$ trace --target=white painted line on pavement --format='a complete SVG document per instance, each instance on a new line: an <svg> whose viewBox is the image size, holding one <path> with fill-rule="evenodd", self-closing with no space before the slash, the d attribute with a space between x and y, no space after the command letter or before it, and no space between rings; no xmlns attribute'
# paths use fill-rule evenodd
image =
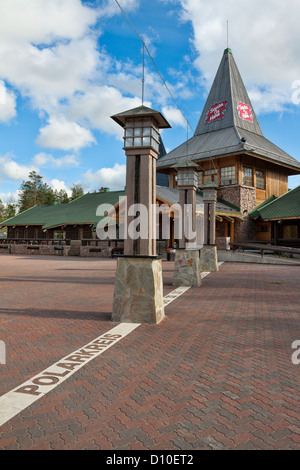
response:
<svg viewBox="0 0 300 470"><path fill-rule="evenodd" d="M121 323L107 332L102 334L91 342L60 360L32 378L19 386L0 397L0 427L36 401L48 393L66 380L89 362L100 355L136 329L141 324L137 323ZM182 286L177 288L165 296L163 302L165 307L191 288ZM201 278L207 276L210 272L202 272Z"/></svg>
<svg viewBox="0 0 300 470"><path fill-rule="evenodd" d="M122 323L92 341L82 348L70 354L26 382L0 397L0 426L1 426L16 415L58 386L93 359L97 357L125 337L141 324Z"/></svg>

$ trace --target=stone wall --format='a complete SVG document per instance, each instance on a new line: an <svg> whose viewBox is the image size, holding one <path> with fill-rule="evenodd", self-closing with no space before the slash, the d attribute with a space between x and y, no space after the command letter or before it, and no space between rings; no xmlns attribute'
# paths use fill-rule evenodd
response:
<svg viewBox="0 0 300 470"><path fill-rule="evenodd" d="M240 222L235 224L234 241L238 242L255 241L256 239L256 231L254 222L247 216L244 219L244 223Z"/></svg>
<svg viewBox="0 0 300 470"><path fill-rule="evenodd" d="M19 244L12 244L10 250L9 250L11 254L22 255L49 255L64 256L68 256L70 248L69 246L59 247L61 246L45 245L33 245L31 246Z"/></svg>
<svg viewBox="0 0 300 470"><path fill-rule="evenodd" d="M253 187L241 185L234 185L223 187L219 189L218 196L223 199L240 208L242 215L246 210L248 213L256 207L256 189Z"/></svg>
<svg viewBox="0 0 300 470"><path fill-rule="evenodd" d="M80 247L80 257L95 257L108 258L112 257L113 247L108 247L107 243L105 246L94 246L96 247L88 246L84 246Z"/></svg>
<svg viewBox="0 0 300 470"><path fill-rule="evenodd" d="M223 199L239 207L243 218L244 218L244 222L235 222L235 230L234 237L235 241L240 242L251 240L255 240L256 236L255 229L255 225L247 215L256 207L256 189L253 187L241 185L233 185L226 187L220 188L218 196Z"/></svg>
<svg viewBox="0 0 300 470"><path fill-rule="evenodd" d="M228 250L227 245L230 241L230 237L216 237L216 242L217 248L221 250L226 250L227 248Z"/></svg>
<svg viewBox="0 0 300 470"><path fill-rule="evenodd" d="M116 247L114 243L108 243L108 241L93 242L89 245L85 246L81 246L81 241L72 241L70 246L66 245L62 246L58 245L41 245L11 244L0 245L0 254L33 255L77 256L84 257L92 257L111 258L115 254L122 253L124 246L124 242L119 242Z"/></svg>

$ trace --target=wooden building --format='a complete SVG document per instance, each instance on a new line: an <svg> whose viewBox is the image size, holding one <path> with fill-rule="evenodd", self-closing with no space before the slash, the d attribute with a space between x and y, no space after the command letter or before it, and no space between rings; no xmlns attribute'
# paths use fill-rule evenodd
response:
<svg viewBox="0 0 300 470"><path fill-rule="evenodd" d="M278 197L273 196L269 198L252 211L250 212L249 217L255 222L256 232L256 240L262 242L273 243L271 244L292 247L300 248L300 186L299 186Z"/></svg>
<svg viewBox="0 0 300 470"><path fill-rule="evenodd" d="M199 186L212 181L218 185L218 193L219 197L239 207L244 219L244 223L236 220L234 230L231 230L231 241L254 240L256 232L254 220L249 217L249 213L270 197L278 197L288 192L288 176L300 174L300 163L274 144L265 138L262 131L230 49L226 49L224 53L218 70L202 113L193 137L160 159L157 163L157 171L169 174L171 187L176 187L176 173L171 167L177 163L188 159L197 164L199 169ZM227 222L223 224L217 224L217 236L228 234Z"/></svg>
<svg viewBox="0 0 300 470"><path fill-rule="evenodd" d="M48 206L35 206L1 223L1 227L7 227L7 239L0 242L0 254L5 252L1 247L9 244L22 245L70 245L71 241L81 241L82 246L91 246L93 253L97 252L95 246L101 247L97 250L106 256L112 255L117 248L120 253L124 248L121 228L120 227L124 219L124 206L122 202L125 196L125 191L108 191L110 192L89 193L67 204L60 204ZM167 248L176 246L176 240L174 228L178 216L179 198L179 191L175 188L157 186L157 192L156 203L161 211L157 220L157 231L158 235L157 248L159 254L164 254ZM235 220L242 220L242 216L238 208L222 199L218 199L216 209L217 224L226 221L228 225L228 234ZM197 191L196 200L197 216L203 224L203 213L204 205L201 191ZM100 242L97 238L96 228L100 223L102 227L107 227L108 231L107 240ZM168 214L170 221L170 229L166 238L162 225L162 218L163 214ZM224 237L218 241L225 247L226 241ZM101 205L105 205L105 210L98 210ZM115 224L115 232L109 229Z"/></svg>

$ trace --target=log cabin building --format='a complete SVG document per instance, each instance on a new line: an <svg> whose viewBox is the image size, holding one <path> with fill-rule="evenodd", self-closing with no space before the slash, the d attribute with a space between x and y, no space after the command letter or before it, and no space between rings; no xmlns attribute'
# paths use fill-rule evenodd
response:
<svg viewBox="0 0 300 470"><path fill-rule="evenodd" d="M299 248L300 246L300 186L299 186L281 196L277 197L272 196L250 212L249 216L255 224L256 230L256 241L263 242L271 242L275 245L282 245Z"/></svg>
<svg viewBox="0 0 300 470"><path fill-rule="evenodd" d="M217 237L230 236L231 241L247 241L256 239L256 232L255 219L249 217L250 212L270 198L277 198L288 192L288 176L300 174L300 163L284 151L268 140L264 136L235 61L231 50L226 48L205 105L193 137L160 159L157 163L157 171L168 174L170 179L170 187L176 187L176 173L171 167L182 161L190 160L198 165L199 171L199 186L212 182L217 183L219 197L239 207L244 219L244 223L235 218L234 227L226 221L221 222L217 220Z"/></svg>
<svg viewBox="0 0 300 470"><path fill-rule="evenodd" d="M82 255L86 256L91 254L108 257L114 254L123 252L124 244L119 228L124 219L124 206L122 202L125 196L125 191L108 191L102 192L88 193L67 204L56 204L49 206L35 206L0 224L7 229L7 238L0 241L0 253L10 252L19 253L27 253L28 248L20 246L28 244L29 248L34 245L40 246L39 250L35 249L34 253L53 254L60 254L52 247L64 246L69 255L75 254L76 250L72 249L69 253L68 248L74 241L80 241ZM157 192L156 203L162 211L157 220L158 224L157 229L158 236L157 243L157 251L160 255L165 254L168 248L176 246L177 241L175 237L174 229L175 219L179 217L176 208L179 203L179 191L175 188L165 187L157 185ZM217 220L226 220L232 224L235 219L243 220L239 208L219 198L216 207L216 214ZM198 191L196 197L196 209L198 221L203 224L203 217L204 205L201 191ZM168 208L173 209L169 212L170 218L170 230L166 239L162 227L162 214L168 212ZM99 224L108 230L107 240L99 240L97 236L97 228ZM113 208L110 212L106 213L97 209L102 205ZM225 246L227 240L223 239L218 241ZM115 225L116 231L109 231Z"/></svg>

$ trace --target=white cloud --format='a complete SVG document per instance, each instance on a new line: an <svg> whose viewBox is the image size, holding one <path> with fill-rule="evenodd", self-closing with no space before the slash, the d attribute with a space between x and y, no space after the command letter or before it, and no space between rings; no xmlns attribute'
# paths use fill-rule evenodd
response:
<svg viewBox="0 0 300 470"><path fill-rule="evenodd" d="M101 6L91 4L84 4L79 0L22 0L0 1L0 62L6 65L0 70L0 77L11 84L32 100L34 106L45 111L50 115L60 106L58 101L68 99L78 92L85 93L90 85L90 81L105 77L105 72L113 65L113 61L103 50L99 50L98 39L102 32L94 27L98 17L105 17L121 13L115 2L110 0L104 1ZM139 0L123 0L120 5L128 11L136 8L139 4Z"/></svg>
<svg viewBox="0 0 300 470"><path fill-rule="evenodd" d="M0 6L0 37L8 39L6 41L21 42L28 41L37 43L46 41L52 41L58 38L67 38L72 39L81 37L87 29L89 25L95 23L97 16L97 11L82 4L80 0L25 0L10 0L9 2L1 1ZM12 29L12 25L18 26Z"/></svg>
<svg viewBox="0 0 300 470"><path fill-rule="evenodd" d="M1 70L1 76L28 96L35 102L47 104L45 97L52 96L52 100L72 94L96 68L97 56L97 39L90 28L96 23L98 13L97 9L84 6L80 0L21 0L11 0L8 2L0 1L0 61L6 65ZM47 101L52 105L51 99Z"/></svg>
<svg viewBox="0 0 300 470"><path fill-rule="evenodd" d="M163 115L164 115L167 120L172 125L177 125L186 128L187 124L185 119L183 115L179 110L179 109L169 106L165 106L162 110Z"/></svg>
<svg viewBox="0 0 300 470"><path fill-rule="evenodd" d="M72 192L67 186L64 181L63 181L56 179L52 179L49 183L49 184L52 189L57 191L64 190L67 192L68 196L70 196Z"/></svg>
<svg viewBox="0 0 300 470"><path fill-rule="evenodd" d="M16 116L16 97L14 93L10 90L7 89L4 82L0 80L0 122L7 122L11 120L12 118Z"/></svg>
<svg viewBox="0 0 300 470"><path fill-rule="evenodd" d="M111 168L103 168L97 171L88 170L83 176L81 181L84 186L87 190L91 190L98 189L101 187L107 187L113 190L120 190L125 187L126 173L126 165L121 165L117 163Z"/></svg>
<svg viewBox="0 0 300 470"><path fill-rule="evenodd" d="M253 106L263 111L276 111L284 109L286 104L291 104L292 93L291 86L294 81L300 78L299 56L300 52L300 32L298 19L300 15L300 4L298 0L288 0L283 3L277 2L272 9L269 2L241 0L237 5L236 0L213 0L209 2L205 0L180 0L183 10L181 19L192 22L194 33L193 43L199 54L195 64L203 75L205 84L210 87L220 61L222 53L226 46L226 26L229 19L229 47L231 47L242 76L249 91L253 90Z"/></svg>
<svg viewBox="0 0 300 470"><path fill-rule="evenodd" d="M50 47L40 50L31 44L12 50L8 47L5 53L1 53L0 47L0 59L6 64L5 69L5 78L22 92L25 96L29 96L36 107L44 109L49 113L58 106L59 100L69 98L78 90L86 89L87 83L87 79L92 77L96 74L98 59L97 45L95 40L87 37L82 39L72 41L66 44L58 44L54 47ZM13 60L10 58L13 54Z"/></svg>
<svg viewBox="0 0 300 470"><path fill-rule="evenodd" d="M78 156L74 155L66 155L62 157L58 158L53 157L51 154L47 154L47 153L42 152L34 156L33 161L37 166L42 167L44 166L57 168L68 167L75 167L79 166L79 161Z"/></svg>
<svg viewBox="0 0 300 470"><path fill-rule="evenodd" d="M141 103L140 99L124 97L116 88L108 86L95 86L90 88L83 94L79 94L74 96L64 111L67 117L70 119L78 122L87 120L89 124L92 128L98 129L111 134L119 136L123 135L123 132L110 117L115 114L123 111L129 109L139 106Z"/></svg>
<svg viewBox="0 0 300 470"><path fill-rule="evenodd" d="M24 165L20 164L13 160L11 156L7 155L5 156L0 156L0 180L3 178L13 180L19 180L19 181L27 179L30 172L33 171L38 171L37 167L33 165Z"/></svg>
<svg viewBox="0 0 300 470"><path fill-rule="evenodd" d="M0 195L0 199L4 204L11 203L17 203L19 196L20 191L18 190L14 192L5 192L7 193L1 192Z"/></svg>
<svg viewBox="0 0 300 470"><path fill-rule="evenodd" d="M121 14L121 11L119 7L115 1L108 0L104 0L102 3L101 8L101 16L104 17L108 17L113 16L116 14ZM139 0L118 0L119 5L120 3L121 8L127 12L131 11L137 8L139 4Z"/></svg>
<svg viewBox="0 0 300 470"><path fill-rule="evenodd" d="M0 1L0 62L6 65L0 70L0 78L14 87L24 97L29 98L29 103L40 112L40 116L48 118L48 123L41 128L36 142L44 148L77 151L96 142L91 129L96 129L122 138L122 130L109 118L113 114L141 105L141 66L137 67L126 58L120 61L110 56L103 47L99 47L100 26L95 27L98 18L106 19L121 12L115 1L106 0L84 4L79 0L13 0L8 2ZM146 90L146 98L166 107L170 98L156 73L147 71ZM6 93L7 103L5 107L0 106L0 121L7 121L16 115L16 96L10 91ZM128 13L140 6L140 0L121 0L120 4ZM148 28L145 38L149 43L158 39L157 34ZM184 93L185 88L180 84L177 89ZM60 166L53 161L48 164ZM173 123L179 122L177 117Z"/></svg>
<svg viewBox="0 0 300 470"><path fill-rule="evenodd" d="M83 147L88 146L96 142L94 137L90 131L74 122L68 121L62 117L54 117L49 119L49 124L40 129L40 133L37 139L37 143L43 147L65 150L78 150Z"/></svg>

